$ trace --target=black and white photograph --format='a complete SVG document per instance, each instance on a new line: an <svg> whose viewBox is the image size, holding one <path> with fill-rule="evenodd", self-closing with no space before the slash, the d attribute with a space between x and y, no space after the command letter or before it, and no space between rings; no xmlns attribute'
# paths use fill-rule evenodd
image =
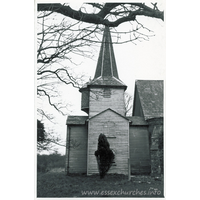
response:
<svg viewBox="0 0 200 200"><path fill-rule="evenodd" d="M36 57L35 65L36 87L36 111L35 119L37 127L35 154L36 187L35 192L36 198L127 198L165 198L165 83L166 79L165 68L165 0L153 2L149 1L139 2L90 2L36 1L35 20L35 35Z"/></svg>
<svg viewBox="0 0 200 200"><path fill-rule="evenodd" d="M31 1L15 0L1 2L1 29L0 33L1 41L1 96L0 100L1 110L1 180L1 199L5 200L16 199L24 200L31 199L91 199L107 199L111 198L128 199L198 199L199 193L199 115L200 111L199 78L199 48L200 44L199 13L200 2L196 0L186 1L149 1L145 0L131 1L122 1L114 0L106 2L71 0L67 1L59 0L37 0Z"/></svg>

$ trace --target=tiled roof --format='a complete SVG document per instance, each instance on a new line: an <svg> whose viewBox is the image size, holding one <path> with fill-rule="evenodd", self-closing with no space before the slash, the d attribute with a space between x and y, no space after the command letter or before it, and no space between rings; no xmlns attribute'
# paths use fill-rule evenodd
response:
<svg viewBox="0 0 200 200"><path fill-rule="evenodd" d="M85 124L87 119L88 119L88 116L68 116L66 124L69 125L84 125Z"/></svg>
<svg viewBox="0 0 200 200"><path fill-rule="evenodd" d="M136 83L136 88L138 92L139 97L145 120L156 118L163 117L163 94L164 96L163 87L163 80L137 80Z"/></svg>

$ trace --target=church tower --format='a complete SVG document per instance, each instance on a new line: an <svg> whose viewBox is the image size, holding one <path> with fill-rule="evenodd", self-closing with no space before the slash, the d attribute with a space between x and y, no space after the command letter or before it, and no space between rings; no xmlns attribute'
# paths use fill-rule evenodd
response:
<svg viewBox="0 0 200 200"><path fill-rule="evenodd" d="M104 110L109 108L124 116L125 114L124 92L127 87L119 78L114 53L111 36L110 32L109 27L106 26L104 32L98 60L95 74L93 80L88 83L83 87L79 90L82 94L81 110L86 112L90 117L94 116Z"/></svg>
<svg viewBox="0 0 200 200"><path fill-rule="evenodd" d="M125 116L125 111L124 92L127 87L119 78L114 53L110 31L107 25L104 30L103 37L98 60L95 74L93 79L83 87L79 90L82 94L82 100L81 109L89 115L87 120L88 124L87 168L87 174L99 173L98 172L96 161L94 154L94 152L97 148L99 135L103 133L107 138L111 148L115 153L115 159L114 164L109 171L109 173L117 173L119 172L127 175L128 171L129 143L128 139L129 135L129 120Z"/></svg>

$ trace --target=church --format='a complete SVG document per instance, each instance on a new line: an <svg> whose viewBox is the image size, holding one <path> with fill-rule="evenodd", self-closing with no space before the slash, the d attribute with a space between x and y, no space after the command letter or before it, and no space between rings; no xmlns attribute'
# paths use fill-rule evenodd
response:
<svg viewBox="0 0 200 200"><path fill-rule="evenodd" d="M129 175L129 173L134 174L150 174L153 176L163 172L163 87L163 80L135 80L135 86L132 116L125 116L125 103L124 94L127 87L125 83L119 78L109 27L105 27L98 60L94 77L91 81L86 83L83 87L78 90L81 92L81 110L85 112L86 116L68 116L67 120L66 165L66 174L77 173L90 175L98 173L98 166L94 153L97 149L99 135L102 133L106 136L111 148L115 155L114 161L108 173Z"/></svg>

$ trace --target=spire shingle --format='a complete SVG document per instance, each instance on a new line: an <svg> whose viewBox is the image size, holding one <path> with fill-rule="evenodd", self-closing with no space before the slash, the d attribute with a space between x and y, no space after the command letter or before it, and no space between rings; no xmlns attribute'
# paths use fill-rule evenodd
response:
<svg viewBox="0 0 200 200"><path fill-rule="evenodd" d="M114 53L111 36L110 32L109 27L105 26L105 30L104 30L102 42L101 46L98 60L95 74L94 79L88 84L91 85L95 85L114 86L122 86L126 88L127 87L119 78Z"/></svg>
<svg viewBox="0 0 200 200"><path fill-rule="evenodd" d="M110 32L109 27L106 26L104 31L103 38L99 55L97 66L95 74L94 79L100 77L114 77L118 79L119 79L118 74L115 58L114 53L111 36Z"/></svg>

